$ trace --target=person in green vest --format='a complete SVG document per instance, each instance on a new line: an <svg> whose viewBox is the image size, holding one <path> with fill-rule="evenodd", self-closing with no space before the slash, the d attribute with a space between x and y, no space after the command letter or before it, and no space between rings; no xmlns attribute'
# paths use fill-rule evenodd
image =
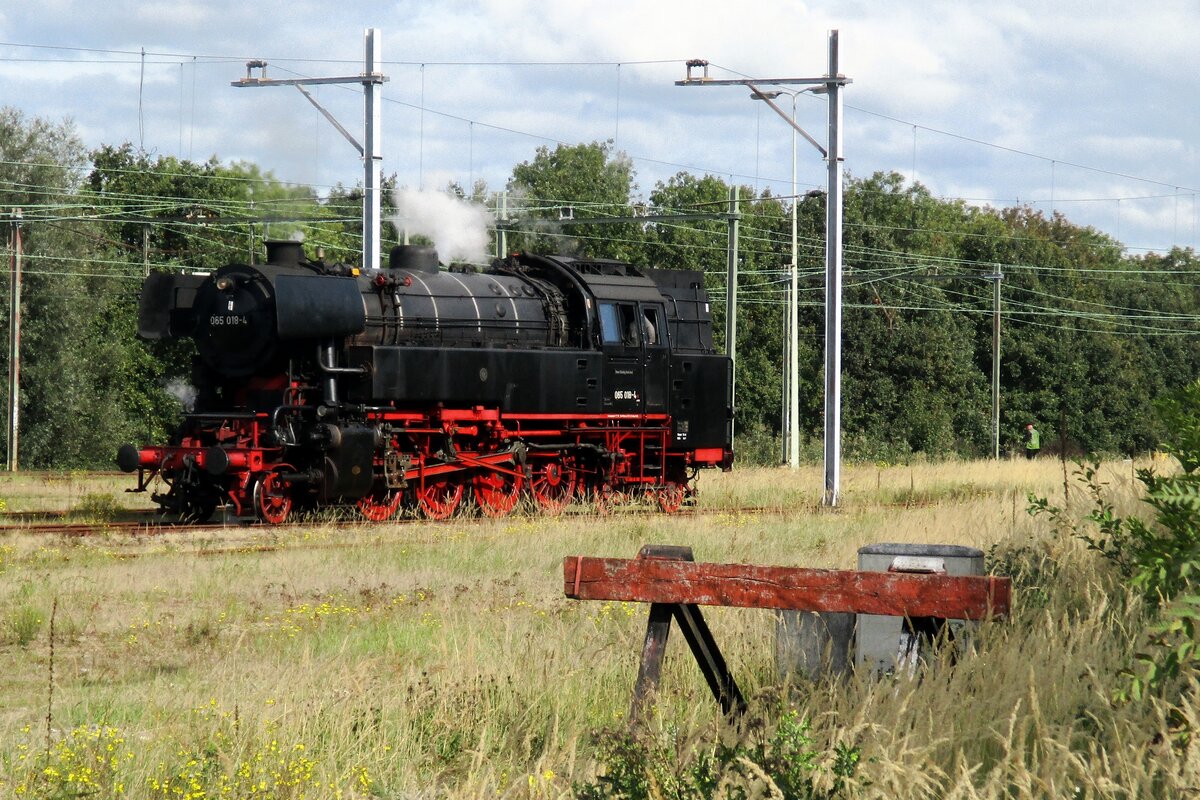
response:
<svg viewBox="0 0 1200 800"><path fill-rule="evenodd" d="M1023 438L1025 445L1025 453L1027 459L1032 459L1036 457L1040 450L1040 433L1031 422L1024 427Z"/></svg>

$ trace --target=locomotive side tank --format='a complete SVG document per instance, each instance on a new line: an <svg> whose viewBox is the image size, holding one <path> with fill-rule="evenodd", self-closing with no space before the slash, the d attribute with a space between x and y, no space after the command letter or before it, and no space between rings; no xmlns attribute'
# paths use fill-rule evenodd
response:
<svg viewBox="0 0 1200 800"><path fill-rule="evenodd" d="M139 473L139 490L166 485L153 496L164 510L190 518L207 518L217 507L278 523L295 507L353 502L369 519L385 519L405 505L436 519L456 512L466 496L487 514L508 514L523 497L550 513L581 497L604 506L616 499L646 496L672 511L693 495L697 468L730 465L730 361L712 348L711 315L699 272L643 269L615 261L517 254L487 267L440 267L432 247L397 247L386 269L366 275L351 267L308 261L297 243L270 243L266 265L229 265L210 275L155 274L143 286L138 329L144 337L194 340L197 404L167 446L122 446L117 459L123 470Z"/></svg>

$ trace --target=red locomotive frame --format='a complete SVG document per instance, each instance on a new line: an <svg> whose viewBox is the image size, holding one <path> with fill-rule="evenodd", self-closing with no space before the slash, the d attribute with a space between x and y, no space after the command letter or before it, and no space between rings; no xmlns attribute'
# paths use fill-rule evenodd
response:
<svg viewBox="0 0 1200 800"><path fill-rule="evenodd" d="M571 502L585 501L603 514L613 504L644 497L669 513L677 511L694 493L694 470L703 467L727 467L728 452L721 448L670 450L671 418L665 414L503 414L498 409L479 406L463 409L438 409L430 413L392 409L369 412L365 424L400 432L375 450L373 492L354 501L358 510L367 521L385 521L406 507L432 519L446 519L465 507L469 496L483 514L499 518L513 512L524 500L543 513L558 514ZM270 443L271 413L195 415L189 418L196 428L177 445L143 447L137 450L138 491L147 490L159 476L170 486L196 468L220 482L235 517L256 517L273 524L284 523L292 513L295 490L308 479L288 459L287 446ZM406 452L399 446L401 436L416 446Z"/></svg>

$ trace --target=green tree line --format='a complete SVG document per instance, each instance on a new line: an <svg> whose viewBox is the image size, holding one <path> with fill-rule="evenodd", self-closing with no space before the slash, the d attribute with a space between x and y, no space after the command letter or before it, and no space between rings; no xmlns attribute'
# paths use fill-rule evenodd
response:
<svg viewBox="0 0 1200 800"><path fill-rule="evenodd" d="M1026 421L1039 425L1047 451L1133 453L1157 447L1162 434L1149 400L1186 385L1200 374L1200 299L1196 255L1191 249L1133 257L1106 234L1022 207L996 209L943 200L894 173L846 179L843 338L843 425L847 458L902 460L918 453L934 458L987 456L991 440L992 283L983 276L1002 270L1001 428L1003 448L1014 448ZM109 466L119 442L162 440L181 413L191 356L179 343L146 342L135 337L139 283L149 270L210 270L225 263L261 259L264 239L303 238L311 255L357 262L361 244L361 187L336 187L325 195L279 180L252 163L197 162L147 154L125 143L87 151L69 123L54 123L0 108L0 206L8 242L19 212L24 256L21 427L21 466L55 468ZM606 142L542 148L514 168L504 187L508 248L619 258L648 266L703 270L713 302L718 343L724 348L727 221L717 218L688 222L648 221L634 209L656 214L726 213L732 186L717 177L680 173L641 194L631 161ZM823 197L782 198L741 185L739 253L737 447L742 460L778 463L792 204L798 203L801 429L815 458L821 449L823 373ZM446 192L496 212L500 194L480 182L468 189L452 184ZM573 224L562 217L629 219L618 224ZM384 229L385 248L405 235L389 222ZM0 289L10 297L8 269ZM7 329L8 302L0 310Z"/></svg>

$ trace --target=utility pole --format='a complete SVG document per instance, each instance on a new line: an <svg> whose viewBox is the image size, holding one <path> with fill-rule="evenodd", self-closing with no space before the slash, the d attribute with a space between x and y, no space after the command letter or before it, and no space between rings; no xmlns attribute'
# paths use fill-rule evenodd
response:
<svg viewBox="0 0 1200 800"><path fill-rule="evenodd" d="M791 250L788 312L787 316L789 351L787 366L788 378L787 382L789 410L787 416L788 466L794 470L799 469L799 358L798 343L799 339L798 320L798 209L799 203L797 179L797 147L796 132L793 126L791 138L792 195L791 220ZM795 123L797 93L792 93L791 123Z"/></svg>
<svg viewBox="0 0 1200 800"><path fill-rule="evenodd" d="M378 28L368 28L364 34L364 72L357 76L292 79L266 79L267 61L255 60L246 62L247 77L231 82L233 87L295 86L306 98L358 151L364 162L363 235L362 269L377 271L380 267L381 211L381 85L389 79L380 72L381 56L381 34ZM364 88L365 100L365 148L303 87L308 85L361 83ZM256 69L261 71L257 77L251 73Z"/></svg>
<svg viewBox="0 0 1200 800"><path fill-rule="evenodd" d="M835 80L838 75L838 31L834 30L829 33L829 81L820 87L828 96L828 152L826 156L828 171L826 226L826 280L825 393L824 400L825 422L825 489L823 501L826 506L836 507L839 501L841 462L841 362L843 241L842 235L843 209L843 165L841 128L842 102L841 83Z"/></svg>
<svg viewBox="0 0 1200 800"><path fill-rule="evenodd" d="M496 257L502 259L508 256L507 233L510 220L508 216L508 191L501 191L497 199L496 218L496 226L497 236L496 245L497 249Z"/></svg>
<svg viewBox="0 0 1200 800"><path fill-rule="evenodd" d="M828 176L826 210L825 379L825 483L823 501L828 506L837 506L840 491L841 429L841 328L842 306L842 220L843 216L841 119L843 106L841 89L853 81L838 72L838 30L829 31L829 64L826 76L811 78L774 78L715 80L708 77L708 61L697 59L687 61L687 79L674 82L679 86L746 86L788 123L826 159ZM759 85L807 85L806 91L828 95L827 146L823 146L784 112ZM792 329L792 353L797 352L797 329ZM703 68L703 76L693 77L692 69ZM798 403L791 410L792 418L798 418Z"/></svg>
<svg viewBox="0 0 1200 800"><path fill-rule="evenodd" d="M10 311L8 397L9 402L7 456L7 469L11 472L18 472L20 396L21 279L22 269L21 210L14 208L11 222Z"/></svg>
<svg viewBox="0 0 1200 800"><path fill-rule="evenodd" d="M803 91L787 91L752 92L751 99L775 99L784 93L791 97L791 114L788 120L791 126L791 167L792 203L790 216L791 228L791 239L790 278L787 294L787 310L785 316L785 354L783 374L783 409L781 415L783 422L783 460L792 470L799 469L799 421L798 417L799 397L798 312L798 209L800 201L797 180L797 147L796 104L799 94Z"/></svg>
<svg viewBox="0 0 1200 800"><path fill-rule="evenodd" d="M730 187L729 212L729 231L727 245L726 335L726 352L731 362L731 370L730 393L727 405L732 409L736 409L736 391L737 369L736 351L737 335L737 296L738 286L737 263L739 243L740 197L740 187L734 185ZM732 445L735 430L734 417L729 418L729 440Z"/></svg>
<svg viewBox="0 0 1200 800"><path fill-rule="evenodd" d="M992 431L993 459L998 460L1000 449L1000 424L999 420L1000 400L1000 347L1001 325L1001 282L1004 276L998 266L996 271L983 277L993 281L993 330L992 375Z"/></svg>
<svg viewBox="0 0 1200 800"><path fill-rule="evenodd" d="M957 280L967 278L987 280L993 282L993 301L992 305L993 327L991 383L992 395L992 453L993 459L999 460L1000 427L999 423L1000 409L1000 353L1001 331L1001 283L1004 276L998 264L993 273L978 275L940 274L926 275L909 275L906 280L936 281L941 280Z"/></svg>

